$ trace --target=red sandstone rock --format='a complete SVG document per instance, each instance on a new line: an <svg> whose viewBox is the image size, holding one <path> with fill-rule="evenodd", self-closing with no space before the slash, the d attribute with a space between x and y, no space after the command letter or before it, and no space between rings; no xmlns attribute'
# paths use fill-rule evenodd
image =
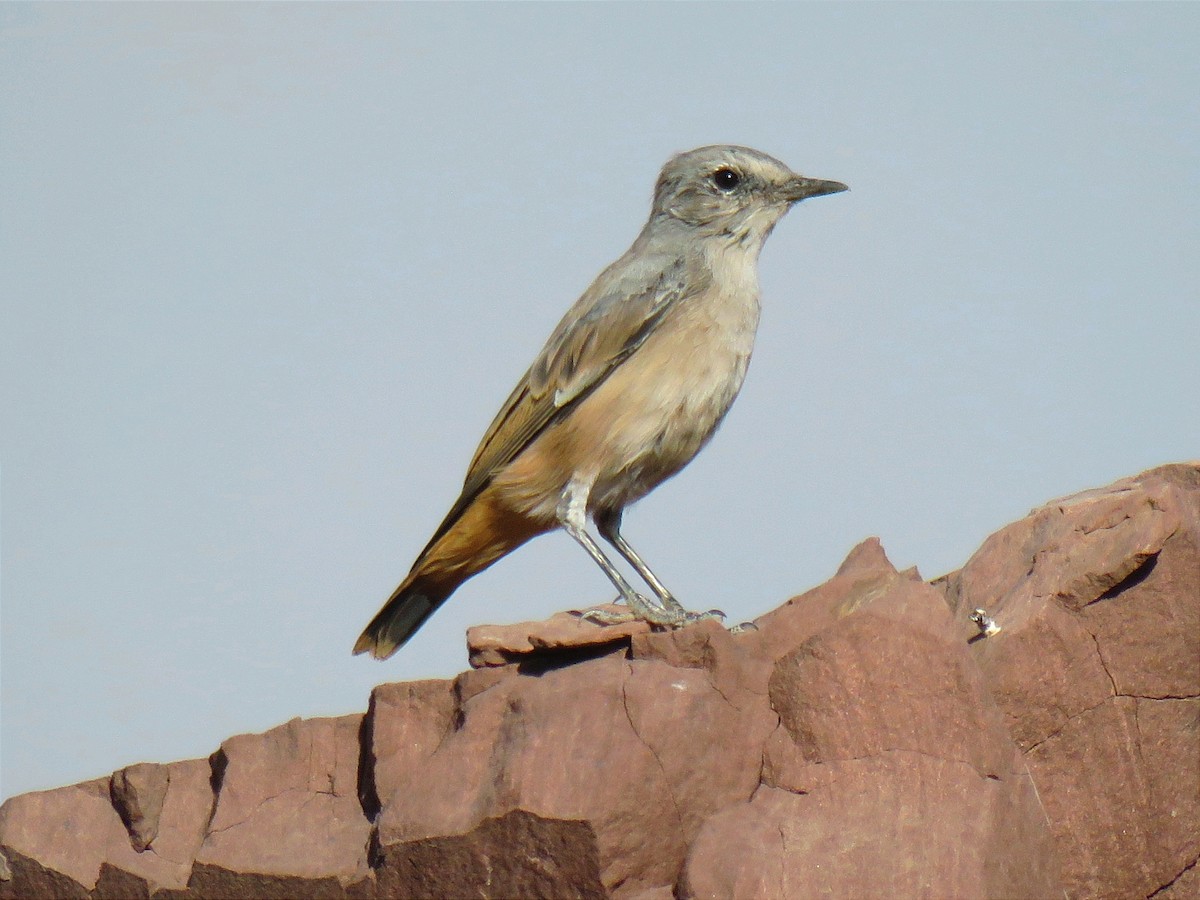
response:
<svg viewBox="0 0 1200 900"><path fill-rule="evenodd" d="M527 622L504 626L485 625L469 628L467 634L469 660L471 667L502 666L519 660L540 656L555 656L569 650L601 649L617 644L627 644L632 635L650 632L650 625L641 621L633 621L616 625L602 625L581 618L578 612L561 612L542 622ZM596 607L611 612L627 612L626 607L613 604Z"/></svg>
<svg viewBox="0 0 1200 900"><path fill-rule="evenodd" d="M325 895L368 878L367 851L371 828L358 799L359 731L363 717L355 715L332 719L294 720L260 735L240 735L223 742L215 760L221 784L205 841L196 856L197 867L204 867L204 878L226 895L253 896L258 886L283 878L291 895L308 892L292 882L311 881L312 892Z"/></svg>
<svg viewBox="0 0 1200 900"><path fill-rule="evenodd" d="M937 897L1049 896L1057 890L1057 865L1030 778L939 593L895 571L874 543L859 546L831 581L760 620L759 638L774 661L767 685L770 704L780 721L764 745L761 785L747 802L730 805L709 820L689 849L682 893L699 897L790 897L794 896Z"/></svg>
<svg viewBox="0 0 1200 900"><path fill-rule="evenodd" d="M514 672L458 704L453 716L456 725L418 767L395 768L399 780L391 784L377 777L380 797L390 797L377 822L385 870L407 855L415 843L444 837L477 835L481 824L519 809L534 815L551 831L586 822L604 888L625 895L674 883L690 837L709 814L732 800L748 798L757 782L761 742L775 722L768 709L741 710L724 700L702 670L674 668L658 661L603 659L529 676ZM482 836L476 849L478 867L489 852L490 840ZM376 733L390 727L381 707L376 707ZM597 884L562 885L568 893L600 889ZM433 895L452 889L448 884L430 889Z"/></svg>
<svg viewBox="0 0 1200 900"><path fill-rule="evenodd" d="M208 760L126 767L107 779L13 798L0 807L0 897L628 897L992 897L1197 897L1200 848L1200 466L1170 466L1047 505L988 539L962 570L926 585L913 570L897 573L874 538L855 548L832 579L757 620L757 629L734 635L711 620L671 633L640 626L603 628L563 614L543 623L471 629L472 669L452 680L380 685L365 716L290 722L264 734L232 737ZM984 639L968 616L982 606L1002 630Z"/></svg>
<svg viewBox="0 0 1200 900"><path fill-rule="evenodd" d="M116 808L131 801L115 799L138 789L130 784L151 784L151 799L157 792L141 768L131 780L128 768L114 775L115 787L105 780L12 798L0 810L0 849L8 858L13 878L0 882L0 898L55 897L67 896L150 897L161 890L185 897L346 896L371 875L365 858L371 827L357 799L359 715L339 719L295 720L261 735L241 735L225 742L212 761L196 760L165 765L167 785L157 817L157 832L145 850L139 853Z"/></svg>
<svg viewBox="0 0 1200 900"><path fill-rule="evenodd" d="M1070 896L1148 896L1195 866L1200 850L1200 465L1169 465L1111 485L1052 502L989 538L962 570L942 580L964 634L973 629L964 619L975 606L985 607L1003 629L996 637L974 643L972 651L1030 767L1059 849L1065 887Z"/></svg>
<svg viewBox="0 0 1200 900"><path fill-rule="evenodd" d="M133 848L140 853L146 850L156 837L169 783L169 770L165 765L142 763L124 768L113 773L110 783L110 791L113 804L129 832Z"/></svg>
<svg viewBox="0 0 1200 900"><path fill-rule="evenodd" d="M115 808L108 779L13 798L0 808L0 843L14 873L11 881L0 881L0 896L38 896L84 896L102 882L111 883L123 873L140 886L139 892L185 888L213 806L206 761L185 761L166 765L167 784L157 816L157 832L149 844L152 850L139 852Z"/></svg>

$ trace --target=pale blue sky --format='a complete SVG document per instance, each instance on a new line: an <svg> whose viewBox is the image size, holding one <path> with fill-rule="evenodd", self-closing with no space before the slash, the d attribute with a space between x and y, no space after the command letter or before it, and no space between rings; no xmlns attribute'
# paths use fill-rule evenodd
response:
<svg viewBox="0 0 1200 900"><path fill-rule="evenodd" d="M781 223L762 254L764 316L748 384L719 436L691 467L629 513L626 533L686 604L747 620L827 578L856 541L876 533L895 562L933 576L960 565L989 533L1047 499L1200 453L1200 5L84 5L0 4L0 255L2 702L1 795L83 780L136 761L207 756L224 737L300 717L358 712L375 682L448 676L465 666L463 631L470 623L521 621L608 599L608 582L563 534L540 539L464 587L401 654L385 664L350 656L350 647L452 502L480 434L563 311L642 226L656 172L670 154L713 141L754 145L808 174L848 182L852 192L805 203Z"/></svg>

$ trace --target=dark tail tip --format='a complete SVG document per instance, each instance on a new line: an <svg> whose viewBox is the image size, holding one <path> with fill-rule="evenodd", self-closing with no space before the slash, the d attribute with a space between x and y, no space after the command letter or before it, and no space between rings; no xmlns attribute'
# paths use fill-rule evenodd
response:
<svg viewBox="0 0 1200 900"><path fill-rule="evenodd" d="M431 596L428 591L414 587L397 591L372 620L355 643L353 650L355 655L369 652L374 658L382 660L391 656L409 640L447 597Z"/></svg>

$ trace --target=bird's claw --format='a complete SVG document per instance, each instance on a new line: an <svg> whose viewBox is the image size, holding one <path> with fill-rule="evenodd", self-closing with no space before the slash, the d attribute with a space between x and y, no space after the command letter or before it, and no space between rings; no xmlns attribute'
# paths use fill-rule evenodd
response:
<svg viewBox="0 0 1200 900"><path fill-rule="evenodd" d="M590 608L577 613L578 618L582 621L589 621L601 625L616 625L635 620L637 617L631 610L619 611L601 608Z"/></svg>
<svg viewBox="0 0 1200 900"><path fill-rule="evenodd" d="M711 620L716 620L722 622L726 618L726 614L722 610L716 609L711 609L707 611L699 613L684 611L684 623L689 624L702 621Z"/></svg>
<svg viewBox="0 0 1200 900"><path fill-rule="evenodd" d="M722 610L714 609L698 613L688 611L676 603L677 609L673 607L663 608L638 595L637 599L625 610L597 607L586 609L577 614L580 619L602 625L615 625L637 620L645 621L651 625L663 628L676 628L702 621L711 620L723 621L726 615Z"/></svg>

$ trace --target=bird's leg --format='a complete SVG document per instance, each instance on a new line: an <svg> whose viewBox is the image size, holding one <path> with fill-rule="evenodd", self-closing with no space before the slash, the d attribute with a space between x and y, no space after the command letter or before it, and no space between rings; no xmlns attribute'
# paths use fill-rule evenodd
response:
<svg viewBox="0 0 1200 900"><path fill-rule="evenodd" d="M622 518L622 510L598 512L594 517L599 534L613 546L651 588L664 608L681 613L685 612L683 607L640 557L620 533Z"/></svg>
<svg viewBox="0 0 1200 900"><path fill-rule="evenodd" d="M603 624L615 624L635 618L659 625L672 627L685 623L686 617L682 610L662 609L637 593L621 574L605 556L595 541L586 531L586 504L590 486L573 480L562 494L556 512L559 523L588 553L617 589L629 608L632 616L595 609L585 611L581 616Z"/></svg>
<svg viewBox="0 0 1200 900"><path fill-rule="evenodd" d="M673 614L682 615L687 622L710 618L724 618L724 612L714 609L704 613L692 613L685 609L641 558L620 532L623 511L618 509L598 512L594 517L598 531L603 538L611 544L651 588L659 600L664 609Z"/></svg>

